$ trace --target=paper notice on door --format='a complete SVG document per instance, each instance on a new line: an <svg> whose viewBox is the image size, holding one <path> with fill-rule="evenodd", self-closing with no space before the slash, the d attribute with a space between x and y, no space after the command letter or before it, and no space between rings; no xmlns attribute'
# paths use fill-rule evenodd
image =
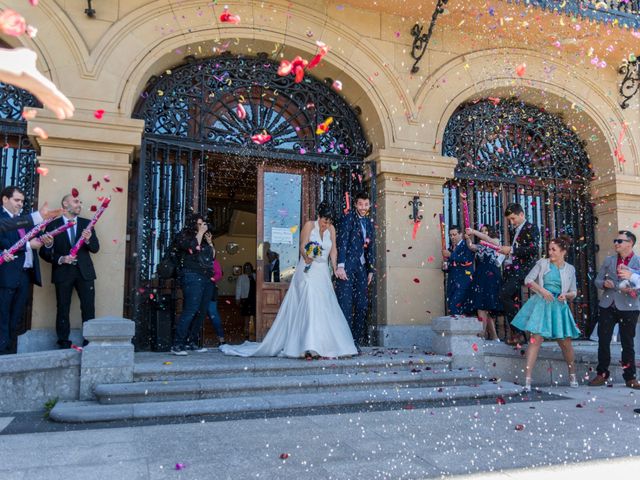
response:
<svg viewBox="0 0 640 480"><path fill-rule="evenodd" d="M271 242L273 244L293 244L293 234L289 228L272 227Z"/></svg>

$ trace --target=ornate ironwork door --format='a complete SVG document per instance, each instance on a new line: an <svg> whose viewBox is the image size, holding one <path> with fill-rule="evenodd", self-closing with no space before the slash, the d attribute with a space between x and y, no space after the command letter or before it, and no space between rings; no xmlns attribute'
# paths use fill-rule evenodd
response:
<svg viewBox="0 0 640 480"><path fill-rule="evenodd" d="M545 253L550 240L561 234L569 235L573 241L567 260L577 268L578 296L572 303L572 309L579 328L588 337L596 321L597 307L597 292L593 283L596 268L595 219L590 199L589 182L592 176L590 164L582 143L560 118L545 111L514 99L501 100L491 99L461 106L450 119L444 135L443 154L458 158L454 179L444 186L445 199L444 204L445 218L448 225L456 224L462 226L461 207L461 195L466 194L474 229L483 224L492 225L499 231L503 243L508 243L509 233L504 217L504 209L508 203L517 202L523 206L527 219L539 227L540 234L540 251Z"/></svg>
<svg viewBox="0 0 640 480"><path fill-rule="evenodd" d="M38 185L36 169L38 165L37 154L27 135L27 123L22 117L22 113L25 107L41 107L38 101L27 91L0 82L0 142L2 142L0 153L0 189L10 185L19 186L25 193L24 212L30 212L37 204ZM28 302L25 311L23 324L18 327L19 335L31 327L31 302Z"/></svg>
<svg viewBox="0 0 640 480"><path fill-rule="evenodd" d="M306 201L309 206L322 200L330 201L337 216L346 208L348 195L353 196L359 189L370 189L375 206L375 170L362 160L371 152L355 112L344 99L330 88L331 80L320 81L307 74L302 83L295 83L293 77L277 76L277 64L263 55L253 58L223 55L177 67L150 81L136 110L135 117L145 119L145 133L140 156L132 176L129 221L129 270L128 287L131 294L125 309L137 322L137 347L144 349L149 348L158 329L158 312L174 311L177 297L174 283L157 280L156 267L170 243L173 236L183 226L185 213L191 208L206 212L206 186L214 172L224 170L226 161L252 166L244 175L257 175L256 164L263 164L269 169L303 167L308 191L316 195ZM317 132L317 126L330 117L334 118L327 133ZM228 182L242 184L242 178L228 178Z"/></svg>

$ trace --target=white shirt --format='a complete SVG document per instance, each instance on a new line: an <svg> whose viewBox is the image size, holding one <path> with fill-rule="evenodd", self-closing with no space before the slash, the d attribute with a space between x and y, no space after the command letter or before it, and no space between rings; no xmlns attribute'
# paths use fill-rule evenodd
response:
<svg viewBox="0 0 640 480"><path fill-rule="evenodd" d="M526 220L525 220L517 227L514 233L513 241L512 242L510 255L506 257L504 261L504 265L509 265L513 263L512 255L516 245L518 237L522 229L526 222Z"/></svg>
<svg viewBox="0 0 640 480"><path fill-rule="evenodd" d="M22 268L33 268L33 254L29 241L25 245L26 249L25 256L25 260ZM3 206L3 210L12 218L18 217L19 214L14 215L5 208ZM32 218L34 218L34 224L35 220L32 213ZM40 219L42 218L38 212Z"/></svg>
<svg viewBox="0 0 640 480"><path fill-rule="evenodd" d="M249 275L245 274L241 274L236 281L236 292L235 296L236 300L245 299L249 297L250 289L250 280Z"/></svg>
<svg viewBox="0 0 640 480"><path fill-rule="evenodd" d="M65 226L66 225L72 220L76 222L74 226L69 228L65 233L66 233L69 239L72 246L72 248L75 244L75 236L73 240L71 240L71 232L78 228L77 219L73 218L74 219L70 219L63 215L62 218ZM76 234L77 236L77 231Z"/></svg>

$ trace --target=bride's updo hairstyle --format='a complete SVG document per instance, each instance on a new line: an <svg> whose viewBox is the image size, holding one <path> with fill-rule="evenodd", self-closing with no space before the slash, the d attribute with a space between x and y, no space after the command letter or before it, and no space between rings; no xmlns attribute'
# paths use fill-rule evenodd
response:
<svg viewBox="0 0 640 480"><path fill-rule="evenodd" d="M567 252L572 243L572 239L568 236L566 235L562 235L550 241L550 243L553 243L562 250L562 251Z"/></svg>
<svg viewBox="0 0 640 480"><path fill-rule="evenodd" d="M323 218L327 219L332 222L333 222L333 212L329 204L328 203L323 201L318 205L317 212L318 218Z"/></svg>

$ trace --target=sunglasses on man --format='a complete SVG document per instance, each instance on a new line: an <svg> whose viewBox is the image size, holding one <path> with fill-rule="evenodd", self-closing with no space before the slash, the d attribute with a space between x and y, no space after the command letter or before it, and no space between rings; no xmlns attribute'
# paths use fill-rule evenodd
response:
<svg viewBox="0 0 640 480"><path fill-rule="evenodd" d="M622 244L624 242L630 242L630 240L626 239L614 239L613 242L615 244Z"/></svg>

